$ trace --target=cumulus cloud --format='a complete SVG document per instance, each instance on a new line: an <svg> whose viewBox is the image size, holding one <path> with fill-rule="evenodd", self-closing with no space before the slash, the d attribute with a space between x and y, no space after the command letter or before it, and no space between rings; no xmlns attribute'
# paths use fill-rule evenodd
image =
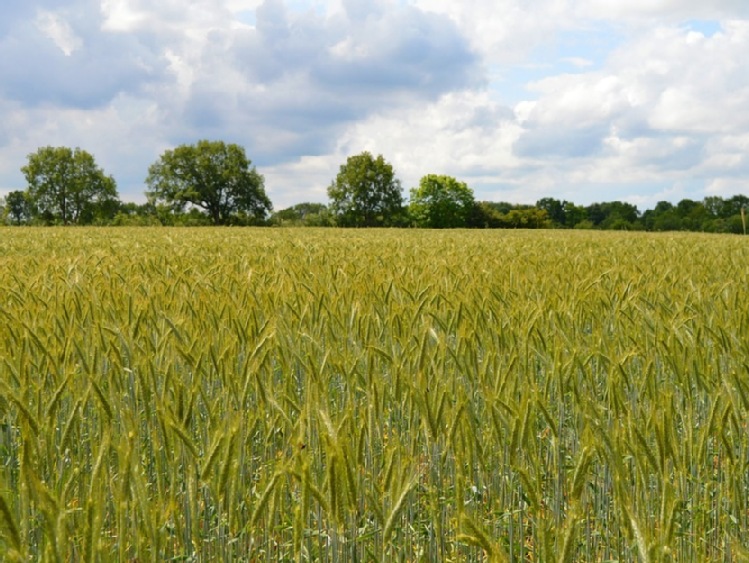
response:
<svg viewBox="0 0 749 563"><path fill-rule="evenodd" d="M262 3L171 0L157 3L138 0L81 0L63 5L50 0L13 5L13 24L0 39L0 99L22 103L19 111L59 123L78 110L90 120L107 119L99 124L100 147L119 140L124 153L128 142L159 148L204 137L222 138L245 145L255 161L269 166L329 151L348 124L389 108L438 99L444 92L481 85L480 61L454 23L444 15L428 13L407 5L348 1L325 10L317 6L266 0ZM133 105L148 106L151 122L141 133L154 136L137 141L124 125L120 112ZM77 145L88 136L80 125L73 124L59 142ZM254 26L240 23L234 15L247 9L255 10ZM41 130L25 133L29 146L40 139Z"/></svg>
<svg viewBox="0 0 749 563"><path fill-rule="evenodd" d="M539 46L546 44L561 29L580 26L575 22L570 5L575 3L567 0L541 0L534 2L521 2L517 0L474 0L469 5L451 0L414 0L414 4L425 10L448 15L464 32L465 36L469 38L474 49L481 53L487 61L504 64L523 62L531 52Z"/></svg>
<svg viewBox="0 0 749 563"><path fill-rule="evenodd" d="M330 150L346 125L373 114L420 101L434 101L446 92L479 86L481 82L480 62L449 18L423 12L407 6L373 12L370 4L347 3L345 11L333 15L291 11L281 0L267 0L257 10L255 26L207 34L203 51L189 63L193 76L184 100L185 137L193 131L209 131L244 140L251 153L269 164L301 154L318 155Z"/></svg>
<svg viewBox="0 0 749 563"><path fill-rule="evenodd" d="M151 81L164 65L157 53L134 37L112 36L101 31L98 5L88 1L79 1L59 8L55 2L44 2L32 13L25 9L12 13L13 24L0 39L0 95L7 99L17 100L27 106L49 103L65 107L93 107L108 103L120 92L136 90Z"/></svg>
<svg viewBox="0 0 749 563"><path fill-rule="evenodd" d="M338 150L342 154L359 152L363 150L391 155L406 184L416 186L421 176L431 173L450 174L474 181L480 181L488 176L502 175L504 169L518 166L518 161L510 150L519 130L512 111L494 101L485 93L463 91L445 95L433 103L404 108L358 122L346 130L339 141Z"/></svg>
<svg viewBox="0 0 749 563"><path fill-rule="evenodd" d="M347 156L361 150L379 152L394 163L407 188L427 173L449 173L469 182L481 198L529 202L551 195L582 202L619 197L638 203L666 195L724 193L747 186L749 136L749 3L737 0L668 0L661 2L598 0L475 0L469 3L441 0L5 0L0 31L0 192L21 187L20 167L27 154L48 143L88 148L118 181L124 199L141 199L147 166L166 148L207 137L240 143L267 178L267 188L277 207L308 200L325 201L325 189Z"/></svg>
<svg viewBox="0 0 749 563"><path fill-rule="evenodd" d="M716 176L730 176L746 172L746 160L727 138L740 139L749 126L749 114L744 108L749 107L749 64L741 54L749 47L747 22L723 22L721 31L708 36L679 25L665 26L642 32L611 54L603 69L576 75L561 75L548 78L531 85L539 98L517 107L523 128L513 149L518 157L543 161L554 168L560 183L569 183L583 169L589 174L587 182L640 182L644 187L657 180L665 184L699 180L705 190L716 181Z"/></svg>

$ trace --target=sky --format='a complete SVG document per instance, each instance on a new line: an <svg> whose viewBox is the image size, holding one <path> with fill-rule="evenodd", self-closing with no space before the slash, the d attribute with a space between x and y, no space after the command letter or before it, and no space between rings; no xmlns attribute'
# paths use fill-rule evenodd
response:
<svg viewBox="0 0 749 563"><path fill-rule="evenodd" d="M147 169L166 149L207 139L240 144L264 178L266 191L277 210L306 201L327 203L327 189L347 157L366 151L384 156L393 166L406 194L427 174L447 174L469 184L478 200L532 203L546 196L586 205L598 201L624 200L645 211L659 202L749 193L749 2L742 0L266 0L3 0L0 10L0 196L27 186L21 170L30 154L45 146L79 147L93 154L99 167L116 179L121 200L143 202Z"/></svg>

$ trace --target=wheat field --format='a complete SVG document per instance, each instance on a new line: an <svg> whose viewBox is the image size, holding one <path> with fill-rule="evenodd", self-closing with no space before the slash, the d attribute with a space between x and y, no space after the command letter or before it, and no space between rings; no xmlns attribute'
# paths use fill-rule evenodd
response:
<svg viewBox="0 0 749 563"><path fill-rule="evenodd" d="M8 561L574 561L742 561L749 557L749 417L749 252L745 238L732 236L587 232L209 229L17 229L0 229L0 550Z"/></svg>

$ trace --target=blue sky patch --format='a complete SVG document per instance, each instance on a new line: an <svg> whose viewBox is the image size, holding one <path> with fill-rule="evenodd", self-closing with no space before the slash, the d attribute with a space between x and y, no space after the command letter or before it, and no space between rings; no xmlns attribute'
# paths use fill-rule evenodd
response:
<svg viewBox="0 0 749 563"><path fill-rule="evenodd" d="M597 27L588 27L572 31L563 31L543 45L539 45L531 54L528 62L512 66L492 65L489 70L491 92L504 104L513 105L521 101L537 99L538 95L532 88L532 84L546 78L560 75L585 73L597 70L604 66L609 55L625 41L625 34L617 27L605 25Z"/></svg>
<svg viewBox="0 0 749 563"><path fill-rule="evenodd" d="M249 25L254 27L256 24L256 14L255 10L243 10L235 14L236 19L240 22L244 24Z"/></svg>
<svg viewBox="0 0 749 563"><path fill-rule="evenodd" d="M708 20L691 20L686 22L685 26L687 29L701 33L706 37L711 37L721 31L722 27L720 21Z"/></svg>

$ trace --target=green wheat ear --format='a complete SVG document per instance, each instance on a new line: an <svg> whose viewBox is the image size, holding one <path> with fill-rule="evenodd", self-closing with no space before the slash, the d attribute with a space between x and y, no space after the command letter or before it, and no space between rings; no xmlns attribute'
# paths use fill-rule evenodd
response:
<svg viewBox="0 0 749 563"><path fill-rule="evenodd" d="M464 514L461 519L462 526L469 533L457 535L459 541L480 547L485 553L489 561L493 563L504 563L508 560L491 539L485 530L472 519Z"/></svg>
<svg viewBox="0 0 749 563"><path fill-rule="evenodd" d="M741 560L749 541L749 504L744 463L749 451L747 369L749 317L744 291L749 250L741 237L687 234L496 231L452 232L153 228L149 229L3 229L0 243L0 551L7 560L211 560L358 561L379 560L470 561Z"/></svg>
<svg viewBox="0 0 749 563"><path fill-rule="evenodd" d="M6 531L12 549L16 554L19 559L23 549L19 530L12 513L3 495L0 495L0 517L2 517L2 522L3 526Z"/></svg>
<svg viewBox="0 0 749 563"><path fill-rule="evenodd" d="M579 517L576 510L572 509L566 517L562 532L562 538L561 550L559 554L558 561L560 563L569 563L575 560L575 538L577 531L577 521Z"/></svg>
<svg viewBox="0 0 749 563"><path fill-rule="evenodd" d="M385 522L383 530L383 540L386 545L388 543L392 535L396 521L404 507L407 498L409 494L418 484L418 479L412 477L405 485L391 509Z"/></svg>
<svg viewBox="0 0 749 563"><path fill-rule="evenodd" d="M260 496L253 510L250 520L250 525L254 527L259 521L268 505L281 474L280 472L273 473L273 475Z"/></svg>

